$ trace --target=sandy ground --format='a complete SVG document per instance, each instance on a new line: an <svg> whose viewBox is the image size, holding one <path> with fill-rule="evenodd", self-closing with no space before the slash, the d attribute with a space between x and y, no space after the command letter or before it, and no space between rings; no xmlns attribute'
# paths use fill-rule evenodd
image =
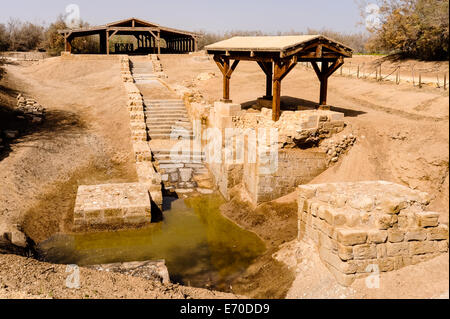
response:
<svg viewBox="0 0 450 319"><path fill-rule="evenodd" d="M8 65L8 77L1 83L5 87L22 91L34 97L49 110L49 121L40 129L26 134L12 145L12 150L0 163L0 214L12 222L19 223L33 240L40 241L59 231L69 228L77 185L119 181L134 181L136 177L130 150L128 118L124 108L125 96L119 76L119 65L109 61L91 61L59 63L59 59L49 59L28 65ZM447 92L429 87L419 88L337 76L330 79L328 100L334 109L345 113L348 126L343 134L354 133L358 138L356 146L335 166L316 178L313 182L373 180L383 179L399 183L431 193L434 197L431 208L441 213L441 220L448 223L449 102ZM295 239L297 231L296 224L295 193L275 202L263 205L254 210L245 207L239 198L223 208L224 214L247 229L255 231L267 244L270 254L261 257L233 287L233 291L253 297L328 298L415 297L437 298L448 296L448 254L417 266L412 266L384 275L382 289L373 291L363 287L364 283L356 282L350 291L337 285L326 270L318 271L323 266L314 256L310 247L288 242ZM87 276L87 286L83 292L67 291L61 283L66 269L10 255L0 255L0 297L128 297L132 285L137 292L132 297L185 297L175 292L167 294L140 279L97 273L85 269L81 272ZM214 62L206 57L187 55L165 55L161 57L168 85L184 85L199 91L208 103L220 99L222 79ZM265 93L263 73L256 65L248 62L241 62L231 79L231 97L236 102L243 103L254 100ZM319 94L319 86L314 72L299 65L282 83L282 95L296 98L306 105L315 105ZM2 104L14 103L14 91L2 92ZM215 77L205 81L196 80L198 74L213 72ZM193 297L214 297L198 290L194 290Z"/></svg>
<svg viewBox="0 0 450 319"><path fill-rule="evenodd" d="M449 208L449 108L448 91L431 87L415 88L406 83L396 85L392 83L358 79L342 76L334 76L330 79L328 101L333 110L345 113L347 126L343 134L353 133L358 139L355 147L334 166L314 179L311 183L376 180L385 180L395 182L432 194L434 198L429 208L441 214L441 222L448 224ZM255 210L238 208L246 205L241 202L233 205L233 201L223 208L224 214L245 228L255 231L275 251L283 241L294 241L285 245L274 257L289 268L274 264L272 259L266 257L258 269L250 268L246 276L253 279L254 288L248 295L253 297L263 295L267 297L283 294L289 298L448 298L448 275L449 271L448 254L422 264L408 267L381 276L381 285L379 289L368 289L364 280L357 280L350 290L339 286L320 261L312 245L296 242L296 208L286 210L287 215L281 219L271 214L260 214L266 203ZM165 73L170 77L166 81L173 86L182 85L200 93L205 101L210 103L221 98L222 88L222 76L214 62L206 57L199 55L186 56L166 55L161 57ZM238 103L253 101L265 93L265 76L255 63L241 62L233 74L231 81L231 98ZM319 84L313 71L299 64L282 82L282 96L292 98L304 106L314 106L318 100ZM448 73L448 63L434 63L416 62L423 69L436 69ZM293 193L272 203L271 205L288 205L296 202L296 194ZM264 267L276 267L271 275L277 273L278 285L270 286L270 277L264 274ZM355 57L351 63L374 63L374 57ZM207 80L199 80L198 76L204 72L214 76ZM289 272L294 273L294 280L285 286L291 276Z"/></svg>
<svg viewBox="0 0 450 319"><path fill-rule="evenodd" d="M66 272L67 266L44 263L22 257L10 255L0 255L0 298L23 298L88 299L176 299L219 299L223 298L232 299L239 298L235 295L195 288L186 287L175 284L163 284L159 282L115 273L110 273L81 268L79 272L80 289L73 289L66 287L67 279L71 272ZM74 283L69 278L69 283Z"/></svg>
<svg viewBox="0 0 450 319"><path fill-rule="evenodd" d="M61 61L58 57L35 63L25 63L7 66L8 76L1 82L0 107L4 110L9 110L14 106L16 94L20 91L38 100L47 110L47 120L43 126L22 131L22 135L0 159L0 216L12 223L17 223L29 237L37 243L58 232L70 230L75 197L79 185L133 181L137 179L131 147L128 113L126 109L126 94L121 80L119 63L111 61ZM48 264L17 256L0 254L0 298L225 298L237 298L233 295L174 285L162 285L157 282L116 274L104 273L86 269L81 269L81 290L66 289L65 282L67 275L65 266Z"/></svg>

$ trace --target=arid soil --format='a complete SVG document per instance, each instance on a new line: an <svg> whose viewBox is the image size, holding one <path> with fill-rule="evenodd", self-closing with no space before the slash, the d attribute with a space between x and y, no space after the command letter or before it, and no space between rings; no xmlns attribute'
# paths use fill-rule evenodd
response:
<svg viewBox="0 0 450 319"><path fill-rule="evenodd" d="M47 108L47 118L45 123L38 127L24 127L24 123L7 121L4 128L21 130L21 137L12 142L0 160L0 218L17 225L36 243L45 240L55 233L70 230L76 193L79 185L133 181L137 180L131 148L129 120L126 108L126 96L120 76L119 61L62 61L59 57L35 63L11 64L7 66L8 76L1 82L0 99L1 113L13 117L11 113L18 91L34 98ZM202 289L179 287L175 285L162 285L157 282L117 274L105 273L85 269L81 270L81 290L66 289L65 282L67 277L65 266L48 264L17 256L0 254L0 298L222 298L235 298L234 295L210 292Z"/></svg>
<svg viewBox="0 0 450 319"><path fill-rule="evenodd" d="M40 262L22 257L11 255L0 255L0 298L33 298L96 299L100 298L115 299L204 299L240 298L235 295L195 288L181 286L176 284L161 284L160 282L114 273L103 272L80 267L80 289L72 289L65 286L68 275L65 265L57 265Z"/></svg>
<svg viewBox="0 0 450 319"><path fill-rule="evenodd" d="M37 99L48 111L48 119L42 127L29 131L13 143L5 158L0 163L0 215L12 223L18 223L32 240L38 242L69 228L77 186L81 184L130 181L136 180L129 138L128 118L125 108L125 97L120 78L119 64L111 61L64 61L55 58L36 63L8 66L8 76L1 84L1 107L12 107L17 90ZM448 92L430 87L414 88L407 84L378 83L372 80L360 80L337 75L330 78L328 102L334 109L345 113L348 126L342 134L352 133L358 138L355 146L334 166L310 183L371 180L388 180L427 192L435 196L430 207L441 214L441 221L448 224L449 172L449 111ZM236 193L232 201L221 207L224 215L257 234L266 242L268 253L257 260L233 286L233 292L251 297L326 298L419 298L448 298L448 253L425 263L382 275L380 289L367 289L364 280L358 280L350 289L339 287L309 245L292 241L297 237L296 196L291 194L274 202L261 205L254 210ZM44 297L95 298L104 297L185 298L185 294L194 298L231 296L192 288L168 288L140 279L82 269L82 278L87 278L86 285L79 291L67 290L64 285L65 266L50 265L12 255L0 255L0 297ZM169 86L185 86L197 91L210 103L221 98L222 77L214 62L206 56L197 55L162 55L161 59ZM265 77L257 65L249 62L241 62L231 78L231 98L238 103L251 102L265 93ZM319 84L314 72L300 65L282 82L282 96L295 98L306 105L315 105L319 95ZM210 80L197 80L198 74L215 73Z"/></svg>

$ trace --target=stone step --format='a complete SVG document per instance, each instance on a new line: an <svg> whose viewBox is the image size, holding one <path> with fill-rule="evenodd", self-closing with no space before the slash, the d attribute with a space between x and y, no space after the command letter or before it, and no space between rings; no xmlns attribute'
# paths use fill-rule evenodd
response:
<svg viewBox="0 0 450 319"><path fill-rule="evenodd" d="M151 103L182 103L184 104L183 100L174 99L170 100L172 99L162 100L153 100L145 99L144 97L144 101Z"/></svg>
<svg viewBox="0 0 450 319"><path fill-rule="evenodd" d="M150 114L174 114L174 115L178 114L183 117L188 115L187 110L185 109L176 110L170 109L158 109L148 108L143 112Z"/></svg>
<svg viewBox="0 0 450 319"><path fill-rule="evenodd" d="M171 149L155 149L157 150L152 150L153 153L156 158L161 157L159 158L168 157L171 155L172 151ZM201 151L197 151L189 150L189 153L188 151L184 151L186 152L180 154L179 156L201 157L203 157L205 156L205 152Z"/></svg>
<svg viewBox="0 0 450 319"><path fill-rule="evenodd" d="M162 105L146 104L144 103L147 110L155 109L160 110L166 110L166 109L170 110L175 109L186 110L186 107L183 105Z"/></svg>
<svg viewBox="0 0 450 319"><path fill-rule="evenodd" d="M149 135L158 134L165 134L169 135L173 134L188 135L193 135L193 134L192 130L184 130L162 129L154 128L150 128L148 129L148 133Z"/></svg>
<svg viewBox="0 0 450 319"><path fill-rule="evenodd" d="M160 107L168 107L172 106L185 107L185 104L183 103L177 103L173 102L169 103L158 103L146 101L144 99L144 102L146 105Z"/></svg>
<svg viewBox="0 0 450 319"><path fill-rule="evenodd" d="M153 120L152 122L164 120L169 121L176 121L189 122L189 118L187 117L182 117L176 116L172 114L153 114L145 113L146 119L149 120Z"/></svg>
<svg viewBox="0 0 450 319"><path fill-rule="evenodd" d="M170 134L149 134L150 138L154 140L155 139L171 140L172 138ZM194 136L192 135L182 135L178 137L177 140L190 140L194 139Z"/></svg>
<svg viewBox="0 0 450 319"><path fill-rule="evenodd" d="M153 124L147 128L151 129L176 129L181 128L185 129L192 130L192 125L188 122L184 122L178 123L174 122L173 124L167 124L163 123Z"/></svg>
<svg viewBox="0 0 450 319"><path fill-rule="evenodd" d="M190 122L188 118L183 119L177 118L171 117L173 118L167 117L162 118L160 117L151 117L147 116L146 120L146 124L149 126L164 124L165 125L177 125L179 122L181 126L182 125L185 123L189 123L190 125Z"/></svg>

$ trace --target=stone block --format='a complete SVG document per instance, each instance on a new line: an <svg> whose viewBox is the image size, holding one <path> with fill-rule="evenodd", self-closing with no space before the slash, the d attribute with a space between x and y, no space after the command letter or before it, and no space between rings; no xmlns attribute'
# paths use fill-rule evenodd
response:
<svg viewBox="0 0 450 319"><path fill-rule="evenodd" d="M409 256L409 246L407 242L403 242L399 243L387 243L386 246L386 250L387 254L389 257L402 256Z"/></svg>
<svg viewBox="0 0 450 319"><path fill-rule="evenodd" d="M427 239L427 232L425 229L421 228L411 228L406 231L405 240L408 241L423 241Z"/></svg>
<svg viewBox="0 0 450 319"><path fill-rule="evenodd" d="M137 162L141 162L152 161L152 154L149 146L147 142L141 141L137 141L133 143L133 149L135 156L136 163Z"/></svg>
<svg viewBox="0 0 450 319"><path fill-rule="evenodd" d="M409 243L410 247L410 251L411 255L416 255L427 254L432 253L438 250L437 243L434 241L420 241L416 242L411 242Z"/></svg>
<svg viewBox="0 0 450 319"><path fill-rule="evenodd" d="M367 233L366 231L351 229L344 229L340 228L342 229L337 229L337 239L341 244L349 246L352 246L366 243L367 239Z"/></svg>
<svg viewBox="0 0 450 319"><path fill-rule="evenodd" d="M397 229L389 229L388 232L388 236L389 242L394 243L402 242L404 240L405 236L405 232L401 230Z"/></svg>
<svg viewBox="0 0 450 319"><path fill-rule="evenodd" d="M431 212L418 212L417 214L416 212L417 223L419 227L436 227L439 223L439 213Z"/></svg>
<svg viewBox="0 0 450 319"><path fill-rule="evenodd" d="M74 216L75 226L82 226L88 229L119 227L125 222L124 219L130 215L142 217L143 223L151 223L151 214L150 197L146 185L139 183L128 183L124 184L110 184L87 186L79 186L74 211Z"/></svg>
<svg viewBox="0 0 450 319"><path fill-rule="evenodd" d="M428 236L428 240L448 240L449 237L448 226L443 224L441 224L436 227L434 227L427 229Z"/></svg>
<svg viewBox="0 0 450 319"><path fill-rule="evenodd" d="M214 103L214 107L216 114L216 115L223 116L234 116L238 114L241 110L241 106L240 104L228 103L220 102L216 102Z"/></svg>
<svg viewBox="0 0 450 319"><path fill-rule="evenodd" d="M380 230L372 229L367 232L368 234L368 243L373 243L378 244L387 242L388 232L384 230Z"/></svg>
<svg viewBox="0 0 450 319"><path fill-rule="evenodd" d="M361 245L357 245L353 246L353 253L354 259L358 260L367 259L376 259L377 257L377 252L376 245L374 244L365 244Z"/></svg>
<svg viewBox="0 0 450 319"><path fill-rule="evenodd" d="M319 254L322 260L332 266L340 272L344 274L355 274L357 270L357 268L355 264L354 263L346 262L342 260L335 254L331 251L323 247L322 246L319 250Z"/></svg>

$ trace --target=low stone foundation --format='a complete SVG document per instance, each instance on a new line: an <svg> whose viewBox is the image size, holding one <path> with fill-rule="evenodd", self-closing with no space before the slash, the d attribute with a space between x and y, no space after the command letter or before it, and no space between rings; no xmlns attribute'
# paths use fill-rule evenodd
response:
<svg viewBox="0 0 450 319"><path fill-rule="evenodd" d="M312 185L303 185L298 187L299 193L298 203L299 207L299 240L306 238L312 239L318 247L321 259L336 278L339 283L346 286L351 285L355 278L375 271L384 272L396 270L405 266L425 261L448 251L448 226L439 223L439 214L425 210L430 200L427 194L397 184L381 181L373 182L343 183Z"/></svg>
<svg viewBox="0 0 450 319"><path fill-rule="evenodd" d="M151 203L147 185L142 183L131 183L127 184L111 184L87 186L79 186L74 211L74 231L81 231L103 229L117 229L125 227L138 227L151 223Z"/></svg>

